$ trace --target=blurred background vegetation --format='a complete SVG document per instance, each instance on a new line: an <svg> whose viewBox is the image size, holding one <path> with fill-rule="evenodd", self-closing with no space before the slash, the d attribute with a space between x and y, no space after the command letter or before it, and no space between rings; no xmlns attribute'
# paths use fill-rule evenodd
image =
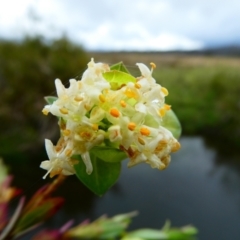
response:
<svg viewBox="0 0 240 240"><path fill-rule="evenodd" d="M14 156L18 156L17 161L21 161L21 157L26 161L30 153L37 153L42 146L44 138L51 138L57 135L57 128L56 124L51 124L54 118L47 118L42 115L41 111L43 106L45 105L44 96L49 95L56 95L55 90L54 79L59 78L67 84L70 78L74 78L85 69L88 60L87 56L82 47L74 45L64 38L50 42L44 42L40 37L35 38L25 38L23 42L0 41L0 87L1 95L0 116L0 155L6 159L10 159L14 160Z"/></svg>
<svg viewBox="0 0 240 240"><path fill-rule="evenodd" d="M110 64L123 61L132 72L138 76L139 73L135 63L142 62L148 65L153 61L157 66L153 75L161 85L168 88L170 94L166 100L168 104L172 105L182 124L184 135L203 135L221 145L225 151L231 151L240 147L240 114L238 114L240 107L240 58L236 56L217 56L213 54L175 52L170 53L156 52L87 52L80 46L75 45L65 38L49 42L43 41L40 37L35 38L26 38L22 42L0 41L0 89L1 93L0 118L0 156L11 161L19 161L28 159L29 153L36 154L43 148L44 138L54 139L58 137L58 132L55 118L42 116L41 110L45 104L43 97L47 95L56 95L54 83L55 78L60 78L67 87L69 78L80 78L82 73L86 68L91 56L97 61L106 62ZM18 158L14 158L17 154Z"/></svg>

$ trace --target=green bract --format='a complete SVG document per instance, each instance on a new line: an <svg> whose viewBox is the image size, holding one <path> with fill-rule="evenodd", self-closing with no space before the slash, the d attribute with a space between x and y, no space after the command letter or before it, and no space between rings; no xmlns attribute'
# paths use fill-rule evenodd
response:
<svg viewBox="0 0 240 240"><path fill-rule="evenodd" d="M136 81L136 79L131 75L127 73L119 71L120 70L111 70L111 71L103 73L103 77L110 83L111 87L111 89L115 90L119 89L122 85L129 83L127 82L131 82L135 83Z"/></svg>
<svg viewBox="0 0 240 240"><path fill-rule="evenodd" d="M163 118L162 126L166 128L170 131L171 131L171 132L176 139L178 139L180 137L182 129L181 130L181 125L176 115L173 111L174 110L170 110L166 112L166 114Z"/></svg>

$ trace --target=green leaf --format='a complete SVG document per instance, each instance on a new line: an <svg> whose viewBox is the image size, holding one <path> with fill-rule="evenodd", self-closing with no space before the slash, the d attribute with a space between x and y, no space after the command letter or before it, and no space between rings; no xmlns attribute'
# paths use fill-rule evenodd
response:
<svg viewBox="0 0 240 240"><path fill-rule="evenodd" d="M117 63L111 66L110 69L112 70L116 70L130 74L129 73L129 72L125 65L124 66L123 62L118 62L120 63Z"/></svg>
<svg viewBox="0 0 240 240"><path fill-rule="evenodd" d="M177 139L180 137L182 129L181 131L181 125L177 117L174 112L170 109L171 110L168 110L163 118L162 126L166 128L171 132L172 132L173 136Z"/></svg>
<svg viewBox="0 0 240 240"><path fill-rule="evenodd" d="M121 165L119 162L115 162L117 163L103 161L96 155L98 151L94 155L94 151L90 151L91 162L92 162L93 167L93 171L89 176L86 172L86 167L81 158L81 156L75 156L79 161L79 163L73 166L75 167L77 177L92 191L96 194L100 196L104 194L115 183L120 175Z"/></svg>
<svg viewBox="0 0 240 240"><path fill-rule="evenodd" d="M160 230L148 229L141 229L139 230L133 231L127 234L124 239L132 239L137 238L151 240L159 240L164 239L164 240L168 239L168 236L164 232Z"/></svg>
<svg viewBox="0 0 240 240"><path fill-rule="evenodd" d="M114 90L118 89L123 85L129 83L127 82L131 82L135 83L136 82L136 78L129 74L128 73L117 70L113 70L103 73L103 77L111 84L111 88Z"/></svg>
<svg viewBox="0 0 240 240"><path fill-rule="evenodd" d="M122 151L118 149L110 147L105 147L101 146L99 147L95 147L91 150L95 156L96 156L102 160L106 162L113 163L120 162L128 157L125 152Z"/></svg>
<svg viewBox="0 0 240 240"><path fill-rule="evenodd" d="M49 104L54 104L52 103L58 99L58 98L54 96L47 96L43 98L45 99L45 101Z"/></svg>

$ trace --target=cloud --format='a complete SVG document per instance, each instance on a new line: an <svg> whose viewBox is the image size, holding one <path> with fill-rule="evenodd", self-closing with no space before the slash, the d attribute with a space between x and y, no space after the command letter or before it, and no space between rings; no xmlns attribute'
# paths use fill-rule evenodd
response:
<svg viewBox="0 0 240 240"><path fill-rule="evenodd" d="M91 0L86 1L70 0L25 0L19 1L9 0L0 5L0 37L19 38L25 34L33 35L39 33L49 38L61 36L63 33L70 37L73 41L81 43L88 49L101 49L106 50L110 49L121 50L160 50L183 49L198 49L205 46L213 46L240 43L240 4L239 0L223 0L220 2L216 0L154 0L150 1L144 0L125 0L119 1L103 0L99 1Z"/></svg>

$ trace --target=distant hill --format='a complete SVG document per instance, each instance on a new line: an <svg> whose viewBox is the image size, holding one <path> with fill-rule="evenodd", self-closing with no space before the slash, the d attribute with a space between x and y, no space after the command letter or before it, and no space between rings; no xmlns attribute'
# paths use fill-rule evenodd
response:
<svg viewBox="0 0 240 240"><path fill-rule="evenodd" d="M207 48L203 50L195 51L189 51L188 53L204 55L211 55L231 56L240 56L240 45L236 46L227 46L219 47L213 48L215 47L209 48ZM185 53L187 53L186 51Z"/></svg>
<svg viewBox="0 0 240 240"><path fill-rule="evenodd" d="M240 57L240 45L235 45L237 46L229 46L215 47L211 47L200 50L194 50L186 51L182 50L164 51L89 51L89 53L99 53L97 54L105 53L112 54L123 53L142 54L148 54L150 53L151 55L156 54L163 53L161 54L166 54L189 55L193 55L204 56L202 55L209 56L213 56Z"/></svg>

